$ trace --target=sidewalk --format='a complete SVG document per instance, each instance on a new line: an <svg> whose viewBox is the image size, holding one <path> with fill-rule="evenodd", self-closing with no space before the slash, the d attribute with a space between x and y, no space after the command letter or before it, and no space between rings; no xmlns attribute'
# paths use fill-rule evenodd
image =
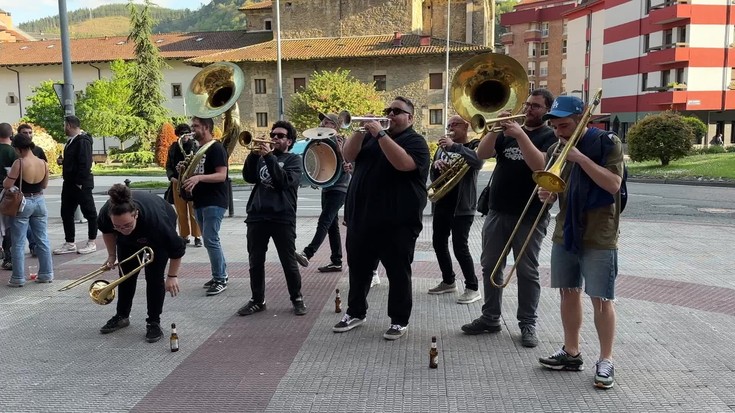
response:
<svg viewBox="0 0 735 413"><path fill-rule="evenodd" d="M100 306L91 302L87 294L88 284L65 292L56 291L69 281L98 268L106 257L100 237L96 254L55 256L56 280L53 284L28 284L19 290L5 287L10 272L0 272L0 337L5 351L0 352L0 411L7 412L399 412L539 412L642 411L723 412L735 410L735 390L731 346L735 338L735 283L730 250L709 248L713 239L725 245L735 245L734 228L691 224L668 225L640 220L621 223L620 276L617 286L618 336L616 344L616 388L604 392L592 387L593 365L598 351L589 302L585 302L583 352L587 369L582 372L556 372L540 369L536 360L561 346L558 292L547 287L550 246L547 236L540 259L543 287L539 312L539 348L521 348L515 313L517 293L514 283L505 291L503 330L495 335L466 336L458 328L480 314L481 304L457 305L454 296L425 294L440 279L432 248L430 217L426 219L415 253L412 320L406 336L392 343L381 338L389 323L386 313L388 289L387 280L370 291L367 323L351 332L337 335L330 330L342 314L334 314L334 290L339 287L346 308L348 287L347 272L320 274L315 268L329 259L326 243L302 272L305 301L310 313L303 317L294 317L274 247L269 250L267 265L267 311L248 317L237 317L234 312L250 298L243 219L226 218L221 233L231 283L220 296L205 297L201 284L209 279L208 259L204 248L188 248L180 275L181 295L166 300L162 322L167 337L172 321L177 325L182 350L171 354L166 339L154 344L145 343L145 283L140 280L129 327L104 337L97 331L115 311L115 304ZM299 218L297 246L303 247L313 233L317 218ZM479 262L481 218L476 220L469 240L475 260ZM439 369L428 369L428 351L432 335L438 337ZM52 246L63 241L60 219L50 221ZM111 280L113 273L99 277Z"/></svg>

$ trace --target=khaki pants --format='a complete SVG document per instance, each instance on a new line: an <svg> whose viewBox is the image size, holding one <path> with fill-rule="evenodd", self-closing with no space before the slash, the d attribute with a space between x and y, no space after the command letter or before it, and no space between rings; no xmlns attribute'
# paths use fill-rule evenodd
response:
<svg viewBox="0 0 735 413"><path fill-rule="evenodd" d="M187 202L179 196L178 184L174 184L172 189L175 209L177 214L178 220L179 233L181 237L188 238L191 234L195 237L201 237L201 231L195 217L193 202Z"/></svg>

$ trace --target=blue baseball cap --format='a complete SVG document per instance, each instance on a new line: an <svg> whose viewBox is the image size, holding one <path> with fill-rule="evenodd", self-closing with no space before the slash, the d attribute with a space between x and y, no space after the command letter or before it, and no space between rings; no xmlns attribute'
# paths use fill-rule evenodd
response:
<svg viewBox="0 0 735 413"><path fill-rule="evenodd" d="M582 114L584 111L584 103L580 98L573 96L558 96L552 104L551 110L543 116L543 120L546 120L554 118L562 118L577 114Z"/></svg>

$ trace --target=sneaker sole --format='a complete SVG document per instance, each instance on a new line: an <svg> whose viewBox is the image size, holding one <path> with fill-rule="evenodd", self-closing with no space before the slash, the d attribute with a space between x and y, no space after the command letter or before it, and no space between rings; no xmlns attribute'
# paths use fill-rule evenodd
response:
<svg viewBox="0 0 735 413"><path fill-rule="evenodd" d="M318 272L324 273L327 272L342 272L342 269L318 269Z"/></svg>
<svg viewBox="0 0 735 413"><path fill-rule="evenodd" d="M612 383L608 384L603 383L601 382L595 381L594 386L595 384L595 387L606 390L609 389L613 388L614 384L614 380Z"/></svg>
<svg viewBox="0 0 735 413"><path fill-rule="evenodd" d="M53 254L56 255L61 255L73 253L77 253L79 251L75 250L71 250L69 251L53 251Z"/></svg>
<svg viewBox="0 0 735 413"><path fill-rule="evenodd" d="M461 328L464 333L468 335L473 335L488 334L497 333L501 331L502 327L498 325L499 326L491 326L485 329L480 331L476 330L466 330L465 331L464 326Z"/></svg>
<svg viewBox="0 0 735 413"><path fill-rule="evenodd" d="M146 341L149 343L154 343L160 341L163 337L163 335L162 335L155 338L150 338L146 337Z"/></svg>
<svg viewBox="0 0 735 413"><path fill-rule="evenodd" d="M583 371L584 369L584 365L578 366L554 365L549 365L542 362L540 362L541 366L542 366L549 369L557 371Z"/></svg>
<svg viewBox="0 0 735 413"><path fill-rule="evenodd" d="M482 296L478 296L469 300L459 300L458 298L457 303L460 304L468 304L481 300Z"/></svg>
<svg viewBox="0 0 735 413"><path fill-rule="evenodd" d="M404 330L402 334L398 335L389 335L386 333L383 334L383 338L390 341L396 340L406 335L407 331L408 330Z"/></svg>
<svg viewBox="0 0 735 413"><path fill-rule="evenodd" d="M78 254L83 255L90 254L96 252L96 248L95 250L89 251L82 251L78 250L77 253Z"/></svg>
<svg viewBox="0 0 735 413"><path fill-rule="evenodd" d="M434 291L430 290L429 289L428 294L435 295L439 295L449 293L456 293L457 291L457 289L455 288L453 289L444 290L438 291Z"/></svg>
<svg viewBox="0 0 735 413"><path fill-rule="evenodd" d="M108 334L119 330L125 328L129 326L129 324L126 325L117 327L115 329L105 330L101 329L100 332L102 334Z"/></svg>
<svg viewBox="0 0 735 413"><path fill-rule="evenodd" d="M341 333L349 331L361 325L365 322L365 319L361 319L363 320L356 321L345 327L334 327L332 328L333 332L337 333Z"/></svg>

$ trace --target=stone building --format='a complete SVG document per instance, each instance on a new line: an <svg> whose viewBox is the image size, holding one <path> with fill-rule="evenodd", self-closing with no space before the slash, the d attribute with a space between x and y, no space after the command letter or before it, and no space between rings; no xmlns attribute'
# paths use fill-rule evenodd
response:
<svg viewBox="0 0 735 413"><path fill-rule="evenodd" d="M34 40L31 36L19 29L14 26L12 20L11 14L1 9L0 10L0 43L23 41L30 40Z"/></svg>
<svg viewBox="0 0 735 413"><path fill-rule="evenodd" d="M391 35L381 35L300 39L286 39L282 41L282 88L286 112L294 92L308 84L310 75L316 71L343 69L349 69L354 77L364 82L375 83L376 89L383 91L386 102L399 95L407 97L415 103L415 129L423 134L430 140L435 140L444 133L444 88L458 66L472 56L491 51L483 46L457 42L450 42L450 72L448 78L445 72L445 40L426 36L395 33ZM246 78L245 87L238 101L242 123L257 135L267 132L271 124L278 119L278 101L276 83L276 41L270 41L230 51L189 59L186 63L201 66L224 61L236 63L243 69Z"/></svg>

